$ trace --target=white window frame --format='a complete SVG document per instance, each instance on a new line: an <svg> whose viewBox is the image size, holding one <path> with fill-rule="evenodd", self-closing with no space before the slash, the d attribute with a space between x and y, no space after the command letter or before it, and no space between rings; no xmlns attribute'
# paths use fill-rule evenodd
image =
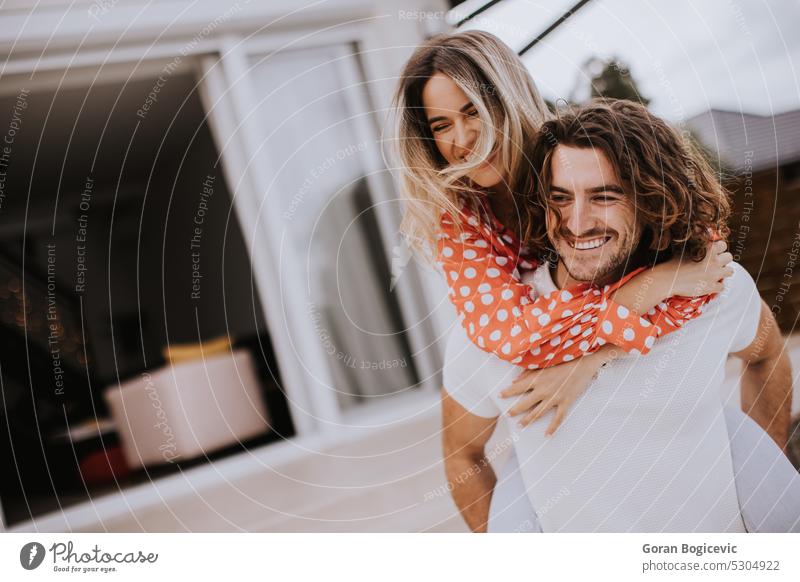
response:
<svg viewBox="0 0 800 582"><path fill-rule="evenodd" d="M289 48L272 37L246 39L230 38L219 61L229 73L228 86L239 106L239 128L231 128L242 135L252 156L247 166L254 174L255 192L266 192L272 185L277 169L270 167L269 155L258 145L262 136L251 113L257 109L257 99L248 78L250 59L282 50L325 46L340 52L339 72L346 80L342 86L368 86L355 65L358 54L347 55L358 45L359 27L353 25L313 37L309 43L293 42ZM288 306L290 312L283 314L293 323L293 330L304 338L303 362L298 361L297 366L303 368L315 416L321 430L331 430L359 419L367 419L373 414L381 414L382 410L393 406L390 398L380 399L344 412L331 387L333 383L323 348L304 309L294 304ZM405 321L422 321L419 325L408 329L407 335L421 382L420 391L431 392L439 389L440 354L431 347L436 334L434 326L424 315L424 292L415 265L411 262L397 284L398 302ZM387 203L396 194L378 174L384 171L382 158L367 148L367 181L375 203L387 259L391 265L391 248L398 240L391 237L399 222L399 218ZM369 115L355 115L353 119L359 142L371 142L378 138L378 128ZM351 112L371 112L367 91L352 90L343 92ZM261 208L262 230L271 233L280 233L286 228L278 212L264 212ZM276 235L269 247L273 253L279 253L283 243ZM298 271L294 287L304 289L302 272ZM209 69L215 64L208 60L204 66ZM282 257L278 254L273 259L273 264Z"/></svg>

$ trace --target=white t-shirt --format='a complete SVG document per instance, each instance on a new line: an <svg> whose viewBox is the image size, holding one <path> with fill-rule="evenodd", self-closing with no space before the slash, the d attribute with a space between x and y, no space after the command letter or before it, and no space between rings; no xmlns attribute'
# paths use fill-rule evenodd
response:
<svg viewBox="0 0 800 582"><path fill-rule="evenodd" d="M485 417L504 416L512 436L529 497L545 532L569 531L574 532L744 532L735 489L727 429L722 410L721 391L728 354L745 349L755 338L760 314L760 299L751 276L738 264L733 264L734 274L725 281L725 291L707 305L702 315L686 323L682 328L657 340L647 355L625 355L609 364L575 401L554 436L543 436L555 412L551 409L540 420L521 430L517 425L519 418L504 414L516 401L496 396L523 370L472 345L460 323L453 326L446 349L443 385L450 395L471 413ZM540 295L556 290L546 264L523 277Z"/></svg>

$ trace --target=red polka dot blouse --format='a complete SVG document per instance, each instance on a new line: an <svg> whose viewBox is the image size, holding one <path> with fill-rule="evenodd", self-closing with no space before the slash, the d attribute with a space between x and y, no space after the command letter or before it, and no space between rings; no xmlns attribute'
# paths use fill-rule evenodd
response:
<svg viewBox="0 0 800 582"><path fill-rule="evenodd" d="M605 343L611 343L630 353L648 353L655 339L678 329L687 321L699 315L713 294L697 298L672 297L640 317L609 298L613 292L645 268L633 271L614 284L599 288L588 283L537 297L530 286L521 282L519 269L533 269L539 265L535 260L523 257L517 237L488 211L488 220L480 220L474 211L462 204L460 225L456 225L447 211L442 214L437 244L437 261L449 283L449 294L470 340L480 348L514 364L531 369L542 368L566 362L595 351Z"/></svg>

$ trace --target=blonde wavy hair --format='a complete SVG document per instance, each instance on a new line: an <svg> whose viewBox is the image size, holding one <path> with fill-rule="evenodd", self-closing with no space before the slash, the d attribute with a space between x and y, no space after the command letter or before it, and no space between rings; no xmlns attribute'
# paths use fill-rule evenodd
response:
<svg viewBox="0 0 800 582"><path fill-rule="evenodd" d="M410 247L429 259L433 259L440 216L448 211L458 225L459 197L476 210L482 192L465 177L497 149L510 190L514 193L520 218L518 234L523 241L532 227L528 210L535 191L535 171L530 162L530 155L540 127L550 114L530 74L514 51L491 33L476 30L435 36L415 50L402 72L393 102L394 130L391 152L393 156L392 165L400 171L404 214L400 229ZM437 148L426 117L422 99L422 92L428 80L437 73L445 74L457 84L477 109L482 128L470 160L464 163L449 165Z"/></svg>

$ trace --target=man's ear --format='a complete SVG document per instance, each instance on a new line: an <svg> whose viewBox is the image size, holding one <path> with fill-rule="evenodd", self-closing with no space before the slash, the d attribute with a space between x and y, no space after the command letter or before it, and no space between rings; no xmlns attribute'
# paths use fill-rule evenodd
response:
<svg viewBox="0 0 800 582"><path fill-rule="evenodd" d="M655 251L661 252L669 248L672 243L672 236L669 230L662 227L657 229L651 226L649 228L651 235L651 239L650 248Z"/></svg>
<svg viewBox="0 0 800 582"><path fill-rule="evenodd" d="M658 237L656 250L660 252L667 250L671 246L672 242L672 237L670 232L661 230Z"/></svg>

